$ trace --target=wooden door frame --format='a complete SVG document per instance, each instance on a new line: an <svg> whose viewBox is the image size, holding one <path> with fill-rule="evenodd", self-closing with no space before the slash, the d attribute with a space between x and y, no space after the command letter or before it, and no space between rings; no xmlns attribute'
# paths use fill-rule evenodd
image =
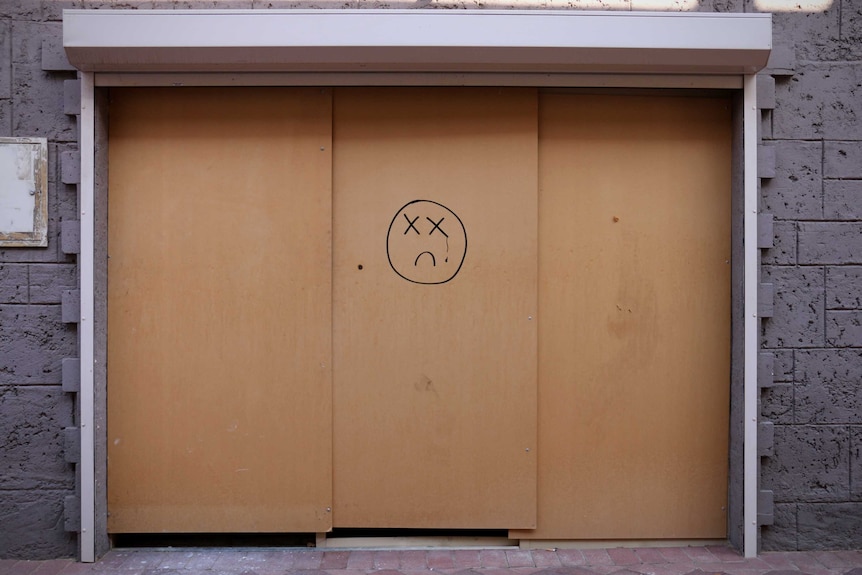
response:
<svg viewBox="0 0 862 575"><path fill-rule="evenodd" d="M536 57L532 70L564 62L561 68L543 73L525 70L499 72L498 66L543 45L549 29L565 15L567 23L579 21L568 16L596 17L599 12L512 12L512 18L501 20L502 12L467 12L472 16L496 25L475 28L490 32L476 43L490 50L488 60L464 69L429 59L434 50L408 62L389 60L371 67L375 72L340 71L320 73L320 64L305 56L306 68L287 72L238 73L223 61L212 66L189 60L180 74L142 62L113 68L98 60L116 48L108 42L70 58L81 70L79 219L81 227L80 272L80 423L81 443L80 560L91 562L110 548L107 530L105 404L106 382L106 236L107 226L106 89L113 86L371 85L475 85L552 87L722 89L734 93L734 148L733 299L731 381L741 380L741 397L731 398L729 537L741 543L746 557L757 556L759 468L757 455L758 327L758 272L757 85L755 73L764 66L771 46L771 20L768 15L666 14L670 20L658 18L656 13L603 13L587 30L599 22L600 46L564 45ZM546 26L528 27L530 46L512 45L509 25L515 17L527 17L531 14L549 16ZM65 29L67 51L81 40L103 39L116 28L103 24L99 27ZM345 16L360 12L381 17L414 14L418 23L441 22L432 11L320 11ZM651 38L657 56L646 66L638 55L646 46L632 44L631 25L641 26L644 38ZM456 19L435 24L430 46L447 46ZM149 12L159 16L217 13L228 17L253 11L130 11L144 17ZM397 38L383 37L388 54L407 54ZM622 54L615 62L612 57L586 66L582 62L591 54ZM66 11L66 18L87 16L88 27L97 11ZM754 21L743 16L764 18L767 28L744 28ZM156 37L158 47L193 46ZM734 59L736 68L716 67L722 56ZM672 35L658 34L657 22L672 26ZM693 36L690 30L705 23L710 33ZM198 29L195 18L187 18L181 30ZM223 40L219 54L229 54L234 45ZM759 46L740 61L739 50ZM274 11L273 17L283 18L291 11ZM375 35L376 27L355 27ZM263 50L261 61L274 57ZM135 18L127 20L134 29ZM612 74L595 74L604 69Z"/></svg>

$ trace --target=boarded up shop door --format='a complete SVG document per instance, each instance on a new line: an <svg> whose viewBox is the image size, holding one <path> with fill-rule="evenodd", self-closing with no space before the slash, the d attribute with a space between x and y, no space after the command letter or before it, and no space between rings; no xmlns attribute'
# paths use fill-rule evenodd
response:
<svg viewBox="0 0 862 575"><path fill-rule="evenodd" d="M115 91L111 109L109 251L109 530L113 532L325 531L331 527L508 528L514 537L546 539L719 538L725 534L729 366L729 231L730 117L722 99L576 95L527 89L326 89L186 89Z"/></svg>
<svg viewBox="0 0 862 575"><path fill-rule="evenodd" d="M535 90L462 89L337 89L334 104L334 522L336 527L443 528L503 528L535 525L536 471L536 387L537 95Z"/></svg>
<svg viewBox="0 0 862 575"><path fill-rule="evenodd" d="M258 532L325 531L331 526L331 374L331 94L325 90L240 89L169 89L112 91L109 160L108 426L109 532Z"/></svg>
<svg viewBox="0 0 862 575"><path fill-rule="evenodd" d="M586 95L543 93L540 101L539 370L539 529L512 533L514 537L544 539L652 539L725 538L726 525L730 357L730 177L731 129L729 100L723 98Z"/></svg>

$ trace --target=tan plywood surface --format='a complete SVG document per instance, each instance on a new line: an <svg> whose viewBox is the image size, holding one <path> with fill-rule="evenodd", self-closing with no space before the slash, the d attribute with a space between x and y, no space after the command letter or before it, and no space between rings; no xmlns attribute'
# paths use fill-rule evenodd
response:
<svg viewBox="0 0 862 575"><path fill-rule="evenodd" d="M523 528L535 526L536 354L536 247L536 93L532 90L461 89L343 89L335 91L334 176L334 519L336 527Z"/></svg>
<svg viewBox="0 0 862 575"><path fill-rule="evenodd" d="M331 525L331 328L331 93L319 89L169 89L113 91L111 106L109 165L108 422L108 499L110 532L231 532L326 531Z"/></svg>
<svg viewBox="0 0 862 575"><path fill-rule="evenodd" d="M726 533L730 315L730 102L720 99L601 96L543 94L540 102L539 473L538 530L512 532L514 537L548 539L724 538Z"/></svg>

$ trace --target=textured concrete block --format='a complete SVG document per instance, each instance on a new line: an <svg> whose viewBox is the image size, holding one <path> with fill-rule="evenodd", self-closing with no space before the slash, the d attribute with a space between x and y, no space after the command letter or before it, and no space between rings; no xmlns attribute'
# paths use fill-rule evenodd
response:
<svg viewBox="0 0 862 575"><path fill-rule="evenodd" d="M774 76L791 76L795 73L796 65L796 56L794 47L789 45L774 45L770 54L767 64L766 70Z"/></svg>
<svg viewBox="0 0 862 575"><path fill-rule="evenodd" d="M34 0L0 0L0 13L8 18L20 20L41 20L42 12L41 2Z"/></svg>
<svg viewBox="0 0 862 575"><path fill-rule="evenodd" d="M61 294L62 321L65 323L80 323L80 290L65 290Z"/></svg>
<svg viewBox="0 0 862 575"><path fill-rule="evenodd" d="M761 529L761 542L763 551L792 551L796 550L796 525L797 505L794 503L776 503L774 506L774 519L772 524Z"/></svg>
<svg viewBox="0 0 862 575"><path fill-rule="evenodd" d="M22 264L16 264L0 263L0 303L24 304L28 303L28 269L26 265Z"/></svg>
<svg viewBox="0 0 862 575"><path fill-rule="evenodd" d="M64 439L63 428L72 424L73 401L56 386L0 386L0 435L3 439L3 450L0 459L0 490L41 490L74 489L75 476L72 467L64 462Z"/></svg>
<svg viewBox="0 0 862 575"><path fill-rule="evenodd" d="M63 515L64 519L64 530L68 532L79 532L81 529L81 503L80 498L76 495L68 495L64 501L64 511Z"/></svg>
<svg viewBox="0 0 862 575"><path fill-rule="evenodd" d="M761 274L763 283L773 283L776 287L773 319L762 323L762 346L769 348L823 347L825 343L824 323L825 303L824 274L821 268L793 268L773 266L763 266Z"/></svg>
<svg viewBox="0 0 862 575"><path fill-rule="evenodd" d="M773 136L780 139L807 139L828 138L836 140L852 140L859 137L857 126L858 118L862 116L862 62L834 64L809 64L804 68L800 68L795 75L787 80L776 84L777 106L773 113Z"/></svg>
<svg viewBox="0 0 862 575"><path fill-rule="evenodd" d="M41 18L22 19L13 19L12 26L12 60L13 64L26 64L41 70L41 56L43 40L62 38L62 24L55 22L50 23L39 21Z"/></svg>
<svg viewBox="0 0 862 575"><path fill-rule="evenodd" d="M0 137L12 137L12 111L11 100L0 100Z"/></svg>
<svg viewBox="0 0 862 575"><path fill-rule="evenodd" d="M757 505L757 524L761 526L770 525L774 524L774 495L772 491L766 490L762 490L758 492Z"/></svg>
<svg viewBox="0 0 862 575"><path fill-rule="evenodd" d="M757 246L760 249L768 249L774 247L774 215L767 213L758 213Z"/></svg>
<svg viewBox="0 0 862 575"><path fill-rule="evenodd" d="M81 440L80 429L77 427L67 427L63 429L64 445L64 460L68 463L79 463L81 455Z"/></svg>
<svg viewBox="0 0 862 575"><path fill-rule="evenodd" d="M810 219L822 219L822 177L821 173L822 157L822 142L779 141L773 144L776 157L775 178L762 181L761 188L763 203L763 211L773 213L776 219L783 220Z"/></svg>
<svg viewBox="0 0 862 575"><path fill-rule="evenodd" d="M828 344L835 347L862 347L862 311L857 311L826 311L826 339Z"/></svg>
<svg viewBox="0 0 862 575"><path fill-rule="evenodd" d="M64 19L62 11L65 9L81 9L89 7L87 0L51 0L46 2L42 2L42 19L48 21L55 21L60 22Z"/></svg>
<svg viewBox="0 0 862 575"><path fill-rule="evenodd" d="M794 382L794 360L795 352L792 350L769 350L775 356L774 367L774 377L776 382Z"/></svg>
<svg viewBox="0 0 862 575"><path fill-rule="evenodd" d="M770 179L776 177L776 160L775 147L772 145L758 145L757 170L757 174L759 178L766 179Z"/></svg>
<svg viewBox="0 0 862 575"><path fill-rule="evenodd" d="M758 291L758 316L762 318L769 318L773 317L774 311L774 285L770 283L760 283Z"/></svg>
<svg viewBox="0 0 862 575"><path fill-rule="evenodd" d="M855 310L862 309L862 266L844 266L840 267L826 267L826 290L827 294L826 303L827 309L838 310Z"/></svg>
<svg viewBox="0 0 862 575"><path fill-rule="evenodd" d="M796 352L796 367L795 418L800 423L840 424L851 423L862 423L862 350L831 349L827 350L800 350Z"/></svg>
<svg viewBox="0 0 862 575"><path fill-rule="evenodd" d="M851 432L851 499L855 501L862 501L862 427L852 427Z"/></svg>
<svg viewBox="0 0 862 575"><path fill-rule="evenodd" d="M76 358L64 358L62 361L62 391L68 393L76 393L80 391L80 383L81 379L80 370L80 359Z"/></svg>
<svg viewBox="0 0 862 575"><path fill-rule="evenodd" d="M800 223L798 235L798 260L800 264L862 264L862 222L854 222L822 223Z"/></svg>
<svg viewBox="0 0 862 575"><path fill-rule="evenodd" d="M798 509L797 521L798 527L798 550L831 549L855 549L862 548L862 503L822 503L820 504L799 504Z"/></svg>
<svg viewBox="0 0 862 575"><path fill-rule="evenodd" d="M824 176L828 178L862 178L862 141L828 141L824 142Z"/></svg>
<svg viewBox="0 0 862 575"><path fill-rule="evenodd" d="M825 219L848 220L857 220L862 219L862 180L824 180L824 215Z"/></svg>
<svg viewBox="0 0 862 575"><path fill-rule="evenodd" d="M61 384L61 363L63 358L77 355L77 341L75 326L65 326L61 320L60 306L32 305L28 306L2 305L0 309L0 355L3 359L3 369L0 369L0 384Z"/></svg>
<svg viewBox="0 0 862 575"><path fill-rule="evenodd" d="M840 30L840 7L838 1L829 2L826 10L810 11L794 9L782 10L775 10L771 7L777 4L789 7L793 5L789 2L772 3L762 10L773 12L773 36L776 40L776 44L792 46L800 60L814 60L827 59L826 55L830 53L833 44L838 41ZM746 0L746 12L758 12L763 3L756 0Z"/></svg>
<svg viewBox="0 0 862 575"><path fill-rule="evenodd" d="M770 421L763 421L759 423L758 430L758 455L762 457L767 457L773 455L774 445L774 423Z"/></svg>
<svg viewBox="0 0 862 575"><path fill-rule="evenodd" d="M760 352L758 356L758 386L761 388L771 387L775 384L774 371L775 357L773 353L769 352Z"/></svg>
<svg viewBox="0 0 862 575"><path fill-rule="evenodd" d="M45 304L61 304L61 294L65 291L75 289L77 285L76 267L72 264L31 264L29 280L30 288L30 303Z"/></svg>
<svg viewBox="0 0 862 575"><path fill-rule="evenodd" d="M13 107L15 111L13 119L13 135L18 136L44 137L57 142L69 142L77 140L77 131L75 117L64 114L64 98L63 81L74 73L43 72L40 66L35 67L25 64L13 64Z"/></svg>
<svg viewBox="0 0 862 575"><path fill-rule="evenodd" d="M66 491L28 491L6 491L0 499L0 525L4 525L0 532L0 553L4 558L29 559L33 560L63 557L73 557L76 553L76 537L64 531L63 524L65 499L70 493Z"/></svg>
<svg viewBox="0 0 862 575"><path fill-rule="evenodd" d="M757 76L757 107L760 109L769 110L774 109L776 104L775 93L775 81L772 76L764 73L762 73Z"/></svg>
<svg viewBox="0 0 862 575"><path fill-rule="evenodd" d="M794 265L797 261L797 223L788 221L780 221L778 222L773 222L772 229L773 244L771 248L764 249L761 256L761 263L767 265Z"/></svg>
<svg viewBox="0 0 862 575"><path fill-rule="evenodd" d="M824 426L776 426L774 440L774 456L762 459L761 466L762 488L773 490L776 502L814 502L847 500L849 496L849 431L848 427Z"/></svg>
<svg viewBox="0 0 862 575"><path fill-rule="evenodd" d="M11 22L8 20L0 20L0 54L3 54L0 58L0 99L6 99L11 98L12 72L11 60L10 56L12 43L11 36Z"/></svg>
<svg viewBox="0 0 862 575"><path fill-rule="evenodd" d="M81 84L80 80L65 80L63 85L64 95L64 113L68 115L78 115L81 111ZM78 183L76 182L66 182L69 183Z"/></svg>
<svg viewBox="0 0 862 575"><path fill-rule="evenodd" d="M66 220L61 223L61 251L65 254L76 254L80 253L80 222L75 220Z"/></svg>
<svg viewBox="0 0 862 575"><path fill-rule="evenodd" d="M763 418L767 419L776 424L790 424L794 423L794 387L789 384L780 384L761 391L761 405L760 412Z"/></svg>
<svg viewBox="0 0 862 575"><path fill-rule="evenodd" d="M42 40L41 57L41 65L43 70L48 71L74 71L75 69L69 62L62 44L62 36L56 36L54 37L46 38Z"/></svg>
<svg viewBox="0 0 862 575"><path fill-rule="evenodd" d="M80 184L81 162L80 152L76 151L65 151L60 154L61 174L61 182L65 184Z"/></svg>

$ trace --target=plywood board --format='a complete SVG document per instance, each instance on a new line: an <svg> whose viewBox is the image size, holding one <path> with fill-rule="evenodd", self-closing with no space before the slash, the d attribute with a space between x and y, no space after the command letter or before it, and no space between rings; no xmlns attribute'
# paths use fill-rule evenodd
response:
<svg viewBox="0 0 862 575"><path fill-rule="evenodd" d="M109 159L108 369L108 499L110 532L238 532L327 531L331 522L331 93L316 89L171 89L116 90L112 93Z"/></svg>
<svg viewBox="0 0 862 575"><path fill-rule="evenodd" d="M535 90L461 89L338 89L334 106L334 427L334 519L336 527L439 528L502 528L535 526L536 412L536 269L537 98Z"/></svg>
<svg viewBox="0 0 862 575"><path fill-rule="evenodd" d="M730 335L730 106L726 99L547 94L540 99L539 370L539 481L538 530L511 532L514 538L585 539L724 538L726 533Z"/></svg>

